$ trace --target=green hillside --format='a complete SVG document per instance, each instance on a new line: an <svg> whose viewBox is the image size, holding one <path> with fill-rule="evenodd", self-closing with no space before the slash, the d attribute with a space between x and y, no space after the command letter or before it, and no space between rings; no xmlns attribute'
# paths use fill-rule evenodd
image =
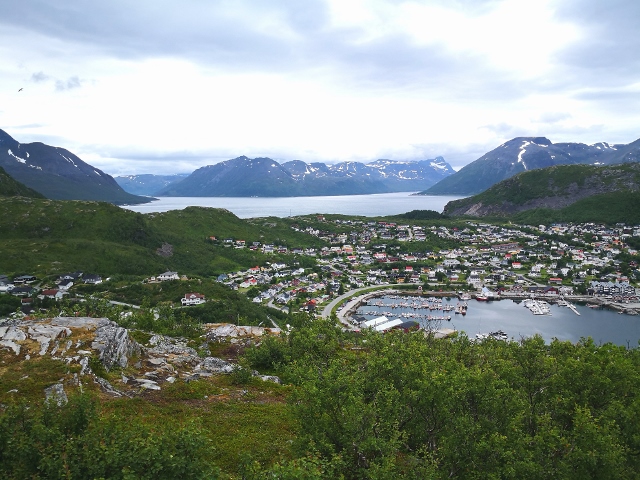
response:
<svg viewBox="0 0 640 480"><path fill-rule="evenodd" d="M36 198L45 198L42 194L28 187L12 178L1 166L0 169L0 196L5 197L9 197L18 196Z"/></svg>
<svg viewBox="0 0 640 480"><path fill-rule="evenodd" d="M538 219L547 221L596 221L638 223L640 180L640 163L628 163L601 167L584 165L563 165L526 172L498 183L481 194L447 203L444 214L455 216L498 217L511 217L519 219Z"/></svg>
<svg viewBox="0 0 640 480"><path fill-rule="evenodd" d="M576 202L569 206L559 210L545 209L532 209L516 214L512 219L518 223L537 224L568 222L580 223L592 222L608 224L623 223L630 225L640 225L640 192L626 192L617 192L593 196Z"/></svg>
<svg viewBox="0 0 640 480"><path fill-rule="evenodd" d="M230 238L250 242L273 243L280 245L301 247L324 244L320 240L303 233L295 232L281 219L254 219L250 221L240 219L228 211L221 209L190 207L183 210L144 215L101 202L60 201L18 198L0 198L0 256L3 260L3 273L18 272L44 275L77 270L95 272L103 275L118 274L152 275L168 270L174 270L187 274L212 275L263 264L268 260L275 261L273 256L268 257L257 251L235 248L221 239ZM164 256L157 252L165 244Z"/></svg>

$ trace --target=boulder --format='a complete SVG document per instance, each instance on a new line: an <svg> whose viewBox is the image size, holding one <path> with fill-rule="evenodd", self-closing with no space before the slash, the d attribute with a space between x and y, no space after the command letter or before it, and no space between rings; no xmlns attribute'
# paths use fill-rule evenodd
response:
<svg viewBox="0 0 640 480"><path fill-rule="evenodd" d="M64 386L60 383L50 386L44 390L47 402L55 402L58 406L62 406L68 402L68 399L63 387Z"/></svg>
<svg viewBox="0 0 640 480"><path fill-rule="evenodd" d="M110 322L101 326L96 329L96 335L91 347L99 352L99 358L104 366L108 371L115 366L126 368L128 364L129 357L133 355L139 355L141 350L137 342L129 337L128 330L119 326L114 322Z"/></svg>

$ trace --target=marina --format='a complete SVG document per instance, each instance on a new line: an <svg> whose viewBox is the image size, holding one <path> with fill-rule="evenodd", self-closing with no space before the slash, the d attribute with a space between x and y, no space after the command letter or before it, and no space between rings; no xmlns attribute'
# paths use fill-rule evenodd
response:
<svg viewBox="0 0 640 480"><path fill-rule="evenodd" d="M413 296L396 293L386 293L362 298L349 314L355 328L366 328L362 322L383 316L389 321L395 321L393 327L398 328L403 323L414 320L420 328L432 331L447 329L463 332L470 338L480 340L488 338L517 340L539 334L548 342L555 339L576 342L588 337L598 344L609 343L637 348L640 337L640 322L637 316L624 314L592 303L569 301L563 298L547 299L505 299L494 301L463 300L461 296ZM377 330L386 331L379 324ZM390 322L387 327L392 327Z"/></svg>

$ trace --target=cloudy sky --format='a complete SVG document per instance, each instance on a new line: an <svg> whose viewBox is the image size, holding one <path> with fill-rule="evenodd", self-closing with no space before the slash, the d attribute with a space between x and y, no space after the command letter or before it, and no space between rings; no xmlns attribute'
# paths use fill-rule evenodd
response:
<svg viewBox="0 0 640 480"><path fill-rule="evenodd" d="M0 0L0 128L22 143L38 141L66 148L109 174L192 172L196 168L242 155L324 162L423 159L441 155L457 169L514 136L545 136L553 142L628 143L640 137L640 0L247 0L107 0Z"/></svg>

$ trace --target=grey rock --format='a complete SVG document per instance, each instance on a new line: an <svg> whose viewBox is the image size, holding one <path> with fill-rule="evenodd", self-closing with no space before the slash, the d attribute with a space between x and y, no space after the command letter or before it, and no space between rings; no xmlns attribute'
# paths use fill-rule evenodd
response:
<svg viewBox="0 0 640 480"><path fill-rule="evenodd" d="M195 369L202 370L212 373L221 373L228 374L233 372L236 367L235 365L216 357L206 357Z"/></svg>
<svg viewBox="0 0 640 480"><path fill-rule="evenodd" d="M115 397L129 396L124 393L114 388L106 379L95 376L94 381L100 386L102 391L106 393Z"/></svg>
<svg viewBox="0 0 640 480"><path fill-rule="evenodd" d="M79 317L56 317L51 320L51 325L63 327L84 328L94 330L102 326L107 325L112 323L109 319L105 318Z"/></svg>
<svg viewBox="0 0 640 480"><path fill-rule="evenodd" d="M79 363L81 367L80 375L83 375L88 373L92 373L91 369L89 366L89 358L87 357L83 357L79 359Z"/></svg>
<svg viewBox="0 0 640 480"><path fill-rule="evenodd" d="M135 379L135 380L141 388L152 390L161 390L160 386L155 381L147 379Z"/></svg>
<svg viewBox="0 0 640 480"><path fill-rule="evenodd" d="M126 368L128 364L128 360L130 356L139 354L141 350L139 344L129 337L128 329L117 326L114 321L97 328L96 335L91 347L99 352L99 358L108 371L115 366Z"/></svg>
<svg viewBox="0 0 640 480"><path fill-rule="evenodd" d="M45 389L46 402L55 402L59 407L69 402L63 386L61 383L59 383Z"/></svg>
<svg viewBox="0 0 640 480"><path fill-rule="evenodd" d="M281 380L276 376L263 375L259 375L260 378L264 381L269 381L277 384L281 384Z"/></svg>
<svg viewBox="0 0 640 480"><path fill-rule="evenodd" d="M15 355L19 355L21 350L21 349L20 345L10 340L0 340L0 347L5 347L10 349L13 350L13 351Z"/></svg>

